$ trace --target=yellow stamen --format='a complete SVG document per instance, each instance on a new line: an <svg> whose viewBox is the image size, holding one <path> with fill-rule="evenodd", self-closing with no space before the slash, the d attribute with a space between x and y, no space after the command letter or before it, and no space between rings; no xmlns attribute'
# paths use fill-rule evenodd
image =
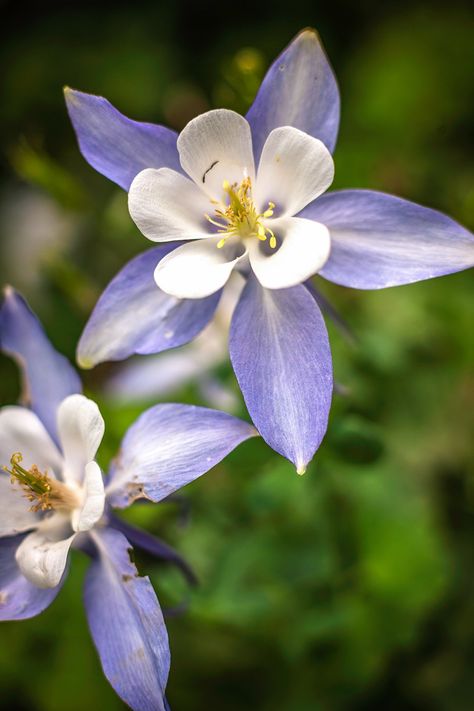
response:
<svg viewBox="0 0 474 711"><path fill-rule="evenodd" d="M227 203L211 200L212 204L216 205L214 216L203 215L209 222L218 228L216 233L226 235L217 242L217 248L222 248L229 237L236 236L242 238L256 237L261 241L266 241L269 236L271 248L276 248L276 239L272 230L265 226L263 220L273 216L275 204L269 201L267 209L261 213L257 213L252 197L251 180L247 176L240 184L230 184L228 180L223 181L222 188L228 199Z"/></svg>
<svg viewBox="0 0 474 711"><path fill-rule="evenodd" d="M205 218L211 223L220 228L225 228L225 224L219 222L210 217L209 215L205 214ZM222 231L226 231L223 229L219 230ZM216 213L217 215L217 210Z"/></svg>
<svg viewBox="0 0 474 711"><path fill-rule="evenodd" d="M70 510L78 506L80 503L74 491L61 482L49 477L46 473L41 472L35 464L28 470L21 466L23 458L20 452L15 452L11 457L10 461L11 469L6 466L2 469L10 474L11 484L18 483L23 490L26 498L33 504L29 509L34 512L56 509L63 509Z"/></svg>
<svg viewBox="0 0 474 711"><path fill-rule="evenodd" d="M265 218L271 217L272 216L274 211L275 205L273 202L269 202L268 207L268 209L263 212L262 215Z"/></svg>

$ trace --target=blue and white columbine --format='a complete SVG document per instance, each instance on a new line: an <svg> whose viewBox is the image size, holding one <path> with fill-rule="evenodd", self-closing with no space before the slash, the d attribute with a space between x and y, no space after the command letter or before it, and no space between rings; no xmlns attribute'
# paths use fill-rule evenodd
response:
<svg viewBox="0 0 474 711"><path fill-rule="evenodd" d="M0 314L0 344L3 351L13 356L22 367L28 406L8 406L0 409L0 534L0 620L19 620L38 615L54 600L66 577L70 548L79 548L93 559L85 580L85 603L89 625L106 676L118 695L135 711L165 711L168 707L164 696L170 664L168 638L158 600L148 578L139 576L129 554L132 544L186 567L177 554L162 542L124 522L112 512L112 507L122 509L141 497L157 502L209 470L237 445L257 433L252 426L225 413L192 406L165 404L146 410L129 429L105 480L95 457L104 433L104 422L96 404L80 393L81 384L71 364L51 346L40 324L19 294L8 287Z"/></svg>
<svg viewBox="0 0 474 711"><path fill-rule="evenodd" d="M441 213L386 194L370 191L344 190L323 195L333 180L334 168L331 154L336 142L339 120L339 94L333 73L314 30L303 30L270 68L246 117L221 109L194 118L178 136L165 127L135 122L123 116L105 99L66 89L67 106L84 156L92 166L128 191L131 216L146 238L163 244L135 258L117 275L102 295L81 338L77 355L82 366L90 367L101 361L122 359L134 353L152 353L187 343L203 328L214 313L221 291L233 269L239 270L247 282L233 316L230 333L230 357L251 417L265 440L303 472L326 432L332 393L332 363L327 333L319 307L305 283L314 273L349 288L375 289L404 284L466 269L474 264L474 238L467 230Z"/></svg>

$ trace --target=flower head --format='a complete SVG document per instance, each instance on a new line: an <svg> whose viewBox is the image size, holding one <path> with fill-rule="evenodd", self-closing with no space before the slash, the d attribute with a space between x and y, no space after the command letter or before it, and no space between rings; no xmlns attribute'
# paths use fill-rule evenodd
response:
<svg viewBox="0 0 474 711"><path fill-rule="evenodd" d="M167 293L182 298L203 298L221 289L234 267L245 273L251 269L263 287L278 289L299 284L320 269L329 258L330 240L328 229L322 224L294 216L330 186L334 173L332 156L321 141L291 126L276 128L269 135L264 145L258 167L255 171L250 124L234 112L221 109L208 112L191 121L178 138L177 145L182 167L188 177L166 168L144 170L133 180L129 194L129 210L139 229L152 241L191 240L171 252L160 261L155 271L156 284Z"/></svg>
<svg viewBox="0 0 474 711"><path fill-rule="evenodd" d="M251 426L222 412L181 405L159 405L148 410L127 430L118 456L105 479L95 457L104 433L104 422L96 404L77 391L81 386L71 365L52 348L39 323L20 296L8 288L0 314L0 338L2 349L21 362L31 407L10 406L0 409L0 620L22 619L38 614L52 602L65 579L70 549L77 548L93 558L85 583L85 599L89 625L107 678L120 696L131 708L167 709L164 696L170 661L167 635L159 604L148 578L140 578L128 554L132 543L178 564L189 576L189 571L177 554L159 541L121 521L111 508L125 508L138 498L159 501L207 471L239 443L256 433ZM50 380L50 391L43 390L43 380ZM140 661L132 665L127 662L135 654Z"/></svg>
<svg viewBox="0 0 474 711"><path fill-rule="evenodd" d="M94 458L104 431L104 424L96 404L80 394L71 394L62 401L57 412L59 447L55 444L39 419L31 410L21 407L5 407L0 412L1 457L5 457L8 446L18 451L11 452L9 465L3 463L2 486L4 494L1 506L8 507L7 517L12 517L17 510L21 510L22 530L31 530L18 547L15 558L22 575L39 588L55 588L60 582L65 569L68 551L80 532L91 531L100 521L104 513L105 495L102 473Z"/></svg>
<svg viewBox="0 0 474 711"><path fill-rule="evenodd" d="M304 29L271 66L245 118L222 108L194 118L178 136L164 127L138 123L125 118L104 99L67 89L68 108L84 157L100 172L129 191L129 213L148 240L164 243L132 260L114 279L100 299L77 348L80 363L89 367L106 359L122 359L133 353L155 353L190 341L205 327L215 310L219 294L234 268L247 280L232 320L229 345L231 360L250 415L265 440L303 471L325 435L332 396L332 362L324 320L306 280L316 274L343 286L370 290L405 284L466 269L474 265L474 239L471 233L443 214L390 195L368 190L347 190L324 193L332 182L334 170L331 155L336 142L339 120L339 94L335 78L316 32Z"/></svg>

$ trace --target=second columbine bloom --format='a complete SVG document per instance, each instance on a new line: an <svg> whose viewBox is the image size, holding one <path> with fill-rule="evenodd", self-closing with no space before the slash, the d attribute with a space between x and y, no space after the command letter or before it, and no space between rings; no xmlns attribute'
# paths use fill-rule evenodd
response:
<svg viewBox="0 0 474 711"><path fill-rule="evenodd" d="M252 426L225 413L186 405L161 404L146 410L128 430L105 478L95 458L106 427L97 405L82 394L79 378L67 360L52 347L40 324L20 295L8 287L0 311L0 349L20 363L24 383L23 404L0 408L0 622L35 617L52 603L66 579L70 550L76 548L92 558L85 580L84 596L88 622L106 676L118 695L135 711L170 711L164 695L170 664L168 638L159 603L149 579L139 575L130 555L132 544L153 555L175 562L189 578L189 570L178 554L157 539L122 520L112 509L125 509L138 498L157 502L208 471L238 444L257 434Z"/></svg>

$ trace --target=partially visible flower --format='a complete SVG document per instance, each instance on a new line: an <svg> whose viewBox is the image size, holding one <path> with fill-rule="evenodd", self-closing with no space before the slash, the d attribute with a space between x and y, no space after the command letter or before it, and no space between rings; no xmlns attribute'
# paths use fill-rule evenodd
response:
<svg viewBox="0 0 474 711"><path fill-rule="evenodd" d="M93 167L129 191L129 208L135 223L150 240L165 243L135 258L117 275L101 297L79 343L78 358L84 367L138 353L154 353L186 343L202 330L214 313L219 295L233 269L240 270L247 282L233 316L230 332L230 357L251 417L266 441L303 471L325 435L333 388L331 355L324 321L306 280L316 273L342 286L371 290L405 284L469 268L474 265L474 238L467 230L441 213L386 194L361 190L336 191L322 196L333 180L332 152L336 142L339 120L339 95L334 75L315 31L302 31L270 68L246 117L221 109L194 118L178 136L167 128L128 120L102 98L66 89L68 108L83 154Z"/></svg>
<svg viewBox="0 0 474 711"><path fill-rule="evenodd" d="M85 603L89 625L104 671L113 688L130 707L141 711L164 711L169 707L164 697L170 662L168 639L158 600L148 578L140 578L130 556L131 543L183 565L178 555L155 538L120 521L111 508L122 509L141 497L158 502L207 471L241 442L257 434L251 426L223 412L183 405L163 404L149 409L129 428L105 481L95 456L104 433L104 422L96 404L80 393L80 381L67 360L53 349L35 316L18 294L8 287L0 314L0 347L21 363L26 388L24 393L30 407L10 406L0 409L0 546L0 620L28 619L44 610L55 598L65 579L70 548L78 548L93 558L85 582Z"/></svg>

